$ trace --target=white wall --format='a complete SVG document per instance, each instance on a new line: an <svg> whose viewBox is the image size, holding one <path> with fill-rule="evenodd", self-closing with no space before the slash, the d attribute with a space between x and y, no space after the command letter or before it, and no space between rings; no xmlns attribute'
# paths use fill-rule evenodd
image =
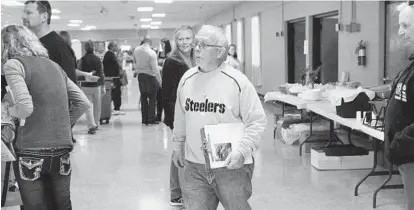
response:
<svg viewBox="0 0 414 210"><path fill-rule="evenodd" d="M282 2L243 2L235 6L234 13L232 9L205 20L203 24L220 25L227 24L236 19L245 18L245 67L246 75L251 77L251 32L250 19L253 15L260 14L261 28L261 58L263 73L263 85L257 88L258 93L263 94L269 91L275 90L280 85L287 81L286 56L286 36L282 37L276 37L275 33L283 30L284 25L284 21L297 19L338 10L342 19L342 23L347 24L351 21L351 1L343 1L341 6L341 1L325 1L321 2L299 1L284 2L284 15L282 19ZM371 1L357 1L356 21L361 24L361 32L351 33L343 31L339 32L338 53L338 75L344 71L349 71L352 80L361 82L364 85L368 86L380 84L383 73L383 40L384 16L383 2ZM357 66L357 57L354 53L358 40L364 40L368 42L367 53L367 64L365 67ZM233 34L236 31L234 26ZM232 39L236 39L234 34Z"/></svg>

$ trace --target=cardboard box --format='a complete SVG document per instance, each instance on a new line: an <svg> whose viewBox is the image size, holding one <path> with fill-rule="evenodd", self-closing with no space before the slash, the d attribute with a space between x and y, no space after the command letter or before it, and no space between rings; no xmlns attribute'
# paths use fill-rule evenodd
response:
<svg viewBox="0 0 414 210"><path fill-rule="evenodd" d="M374 152L370 151L368 155L360 156L326 156L323 150L317 147L311 148L311 165L319 170L339 170L362 169L368 169L372 168L373 164L373 158Z"/></svg>

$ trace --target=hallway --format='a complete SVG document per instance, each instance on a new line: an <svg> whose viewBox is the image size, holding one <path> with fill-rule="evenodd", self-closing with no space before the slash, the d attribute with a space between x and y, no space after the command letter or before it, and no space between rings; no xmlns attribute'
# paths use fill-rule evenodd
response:
<svg viewBox="0 0 414 210"><path fill-rule="evenodd" d="M121 108L127 114L120 116L113 116L109 124L100 126L97 134L88 136L84 118L75 126L75 136L78 141L72 154L72 201L74 210L170 210L181 209L169 206L169 172L171 152L171 132L164 124L145 126L141 125L141 118L137 103L139 97L136 78L132 78L132 73L128 71L130 82L122 100L124 104ZM363 210L372 209L372 194L377 186L384 181L385 177L370 178L360 189L361 194L358 198L353 196L353 187L367 172L367 170L327 171L318 171L310 165L310 154L298 157L298 146L288 146L277 140L273 146L273 124L271 112L278 111L274 106L266 104L265 107L268 114L268 128L261 144L261 150L257 153L253 182L253 195L250 201L253 209L258 210ZM379 192L378 203L378 210L396 210L403 209L403 190L389 190ZM400 183L400 179L392 182Z"/></svg>

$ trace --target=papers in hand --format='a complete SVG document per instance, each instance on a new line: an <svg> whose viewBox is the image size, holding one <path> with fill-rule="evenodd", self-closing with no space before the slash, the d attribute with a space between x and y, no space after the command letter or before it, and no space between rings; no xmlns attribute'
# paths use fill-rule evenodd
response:
<svg viewBox="0 0 414 210"><path fill-rule="evenodd" d="M244 129L245 127L243 123L222 123L224 124L210 125L206 125L202 131L205 135L205 139L203 139L207 141L207 148L209 156L210 164L210 168L215 168L226 167L225 161L234 148L241 140L244 134Z"/></svg>

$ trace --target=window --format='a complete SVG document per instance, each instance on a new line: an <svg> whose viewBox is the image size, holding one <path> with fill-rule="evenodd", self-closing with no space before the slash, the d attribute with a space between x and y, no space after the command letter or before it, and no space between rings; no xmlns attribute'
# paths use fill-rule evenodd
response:
<svg viewBox="0 0 414 210"><path fill-rule="evenodd" d="M401 2L388 2L386 5L386 19L385 42L385 74L385 78L394 79L399 72L404 68L407 62L410 55L410 51L404 46L403 42L403 38L398 35L398 31L399 27L398 18L399 14L396 8Z"/></svg>
<svg viewBox="0 0 414 210"><path fill-rule="evenodd" d="M244 22L243 20L239 20L238 22L237 20L237 47L237 51L238 59L239 59L242 64L243 62L244 55L243 52L243 39L244 41L243 32L243 26Z"/></svg>
<svg viewBox="0 0 414 210"><path fill-rule="evenodd" d="M256 86L261 86L262 84L262 78L261 63L260 56L261 52L260 51L260 23L259 16L253 16L251 20L251 36L252 40L251 44L252 48L252 83Z"/></svg>
<svg viewBox="0 0 414 210"><path fill-rule="evenodd" d="M232 37L231 24L227 24L226 26L225 24L225 34L229 44L233 43L232 42Z"/></svg>

